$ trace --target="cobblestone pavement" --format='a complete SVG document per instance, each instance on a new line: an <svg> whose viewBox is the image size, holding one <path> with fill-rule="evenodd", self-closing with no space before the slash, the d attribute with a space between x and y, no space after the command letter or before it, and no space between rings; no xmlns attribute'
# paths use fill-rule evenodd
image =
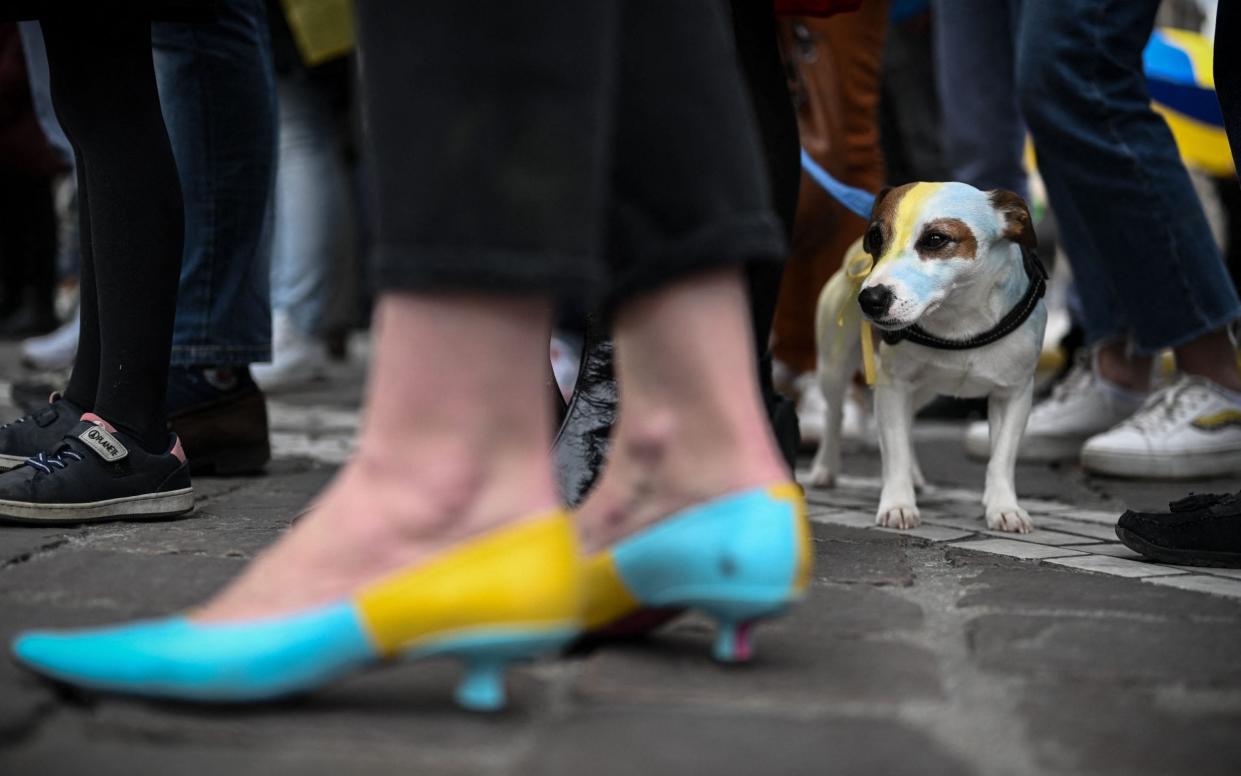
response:
<svg viewBox="0 0 1241 776"><path fill-rule="evenodd" d="M818 564L809 600L791 616L761 630L757 662L741 668L718 667L707 658L710 630L704 621L686 617L645 643L609 647L567 660L542 662L514 673L512 710L491 717L455 711L449 700L456 668L444 663L384 668L296 701L258 708L209 709L59 693L0 658L0 774L179 774L591 774L1124 774L1241 774L1241 574L1182 569L1137 562L1116 544L1109 524L1125 505L1154 506L1184 492L1184 486L1092 480L1075 468L1021 467L1018 486L1040 529L1025 538L986 533L977 500L984 470L960 454L959 427L926 424L919 432L922 465L937 487L923 499L925 527L905 534L871 527L879 462L874 450L856 449L847 459L848 478L835 491L810 491ZM196 480L197 509L187 520L74 528L0 527L0 639L31 625L91 624L176 611L206 597L276 536L347 454L356 419L361 367L344 367L328 384L271 402L277 458L263 478ZM1236 489L1235 483L1194 483L1195 490ZM1 351L0 366L12 365L11 351Z"/></svg>

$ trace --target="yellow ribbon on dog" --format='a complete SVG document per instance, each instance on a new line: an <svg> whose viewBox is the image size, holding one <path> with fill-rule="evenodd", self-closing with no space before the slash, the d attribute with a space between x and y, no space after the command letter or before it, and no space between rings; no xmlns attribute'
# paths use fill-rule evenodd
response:
<svg viewBox="0 0 1241 776"><path fill-rule="evenodd" d="M876 369L872 328L866 321L859 319L859 323L863 363L865 380L868 386L873 386L876 381ZM864 282L874 268L874 259L869 254L862 252L851 259L845 266L846 277L853 283L853 296L856 298ZM843 315L838 321L838 325L843 326Z"/></svg>
<svg viewBox="0 0 1241 776"><path fill-rule="evenodd" d="M862 239L853 243L846 252L841 270L834 274L821 293L818 308L819 318L816 322L816 328L819 336L825 339L824 347L819 348L826 358L828 368L844 368L842 363L846 352L848 339L852 337L852 326L856 325L860 332L864 372L867 384L874 386L877 373L871 327L862 317L856 300L862 285L873 269L875 260L862 250Z"/></svg>

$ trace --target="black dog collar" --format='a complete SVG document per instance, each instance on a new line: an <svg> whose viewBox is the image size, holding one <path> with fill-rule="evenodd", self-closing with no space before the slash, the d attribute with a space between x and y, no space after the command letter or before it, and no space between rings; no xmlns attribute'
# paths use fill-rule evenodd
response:
<svg viewBox="0 0 1241 776"><path fill-rule="evenodd" d="M932 348L947 350L966 350L989 345L1003 338L1021 326L1033 312L1046 290L1047 271L1034 250L1022 247L1023 266L1030 282L1026 292L1013 308L991 329L963 340L945 339L929 333L916 324L896 331L883 331L881 337L886 344L893 345L906 341Z"/></svg>

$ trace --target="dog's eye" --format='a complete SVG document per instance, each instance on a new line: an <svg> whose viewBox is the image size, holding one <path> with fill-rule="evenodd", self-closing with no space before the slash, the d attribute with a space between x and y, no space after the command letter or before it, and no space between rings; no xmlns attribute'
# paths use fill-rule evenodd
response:
<svg viewBox="0 0 1241 776"><path fill-rule="evenodd" d="M935 232L931 232L923 236L920 241L921 248L933 251L943 248L951 242L951 238L941 233Z"/></svg>
<svg viewBox="0 0 1241 776"><path fill-rule="evenodd" d="M883 238L882 231L878 223L873 223L866 232L863 239L863 250L870 255L876 258L880 256L883 245Z"/></svg>

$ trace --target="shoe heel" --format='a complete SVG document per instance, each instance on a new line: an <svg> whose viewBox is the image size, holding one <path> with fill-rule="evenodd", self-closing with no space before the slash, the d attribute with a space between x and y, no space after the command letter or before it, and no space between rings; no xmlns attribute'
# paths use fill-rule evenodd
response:
<svg viewBox="0 0 1241 776"><path fill-rule="evenodd" d="M703 610L717 622L717 628L712 653L716 661L723 663L747 663L754 657L755 651L754 633L757 625L764 620L772 619L784 613L791 602L787 601L758 604L747 602L726 603L717 601L712 605L701 606Z"/></svg>
<svg viewBox="0 0 1241 776"><path fill-rule="evenodd" d="M506 705L505 672L513 663L530 660L544 654L557 651L576 638L580 631L578 627L562 627L549 629L492 631L459 638L434 648L434 653L451 655L461 660L465 666L464 674L454 693L455 700L460 707L470 711L491 712L502 710Z"/></svg>

